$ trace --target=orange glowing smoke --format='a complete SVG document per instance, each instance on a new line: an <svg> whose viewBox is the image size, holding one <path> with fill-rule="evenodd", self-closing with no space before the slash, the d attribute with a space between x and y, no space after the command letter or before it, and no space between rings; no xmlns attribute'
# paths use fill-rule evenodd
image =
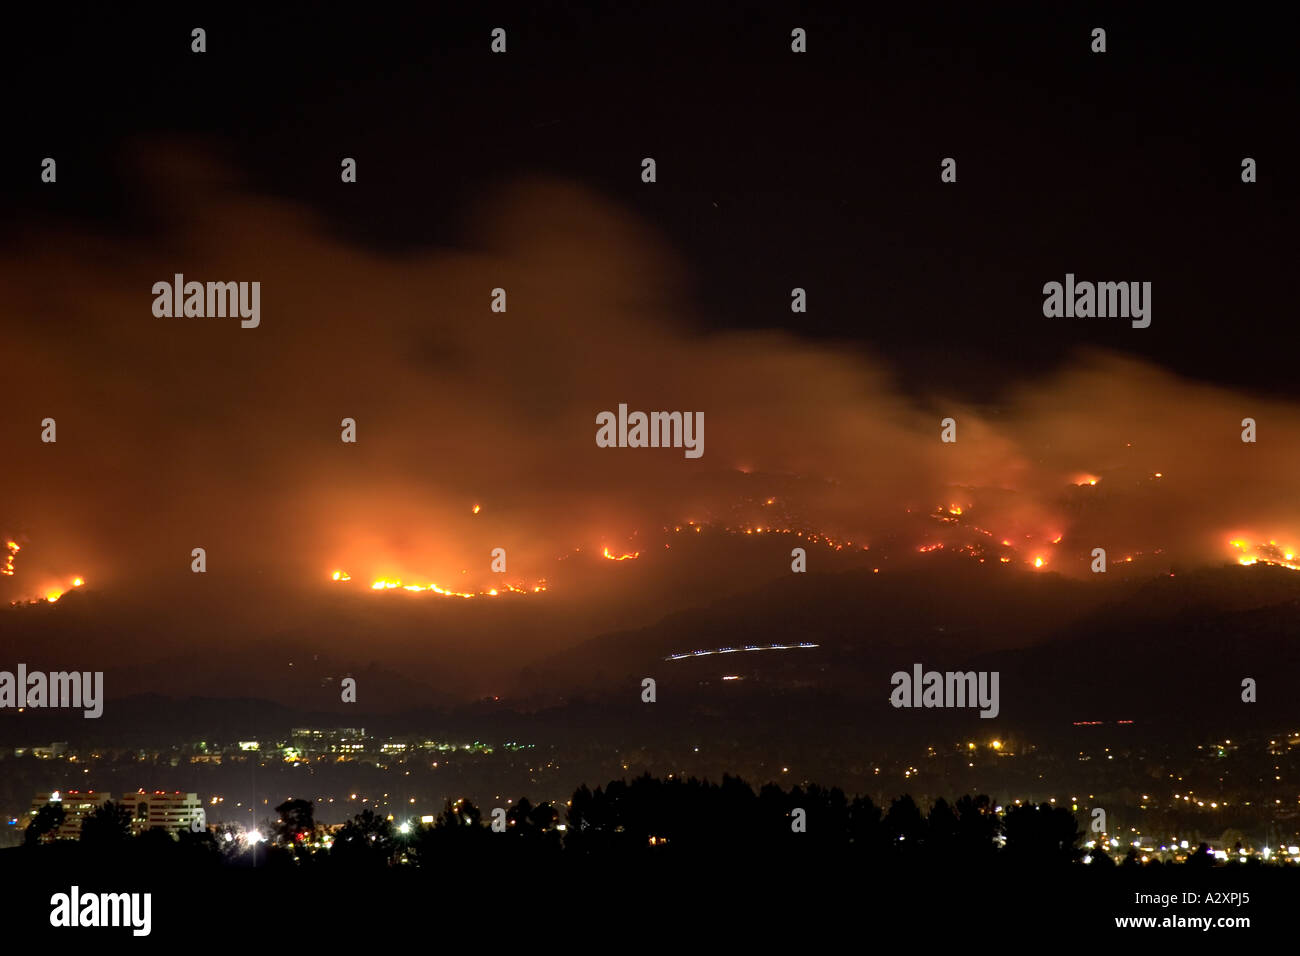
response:
<svg viewBox="0 0 1300 956"><path fill-rule="evenodd" d="M85 583L83 577L75 576L68 585L56 584L43 586L39 597L31 599L27 603L36 603L43 599L50 603L55 603L71 589L82 587ZM6 552L4 565L0 569L0 575L15 576L15 557L22 548L15 542L10 540L5 542ZM16 604L21 603L16 601L11 603Z"/></svg>
<svg viewBox="0 0 1300 956"><path fill-rule="evenodd" d="M80 587L84 584L84 580L80 577L75 577L68 588L56 586L47 589L43 595L45 600L50 603L56 603L68 590Z"/></svg>
<svg viewBox="0 0 1300 956"><path fill-rule="evenodd" d="M992 542L999 540L1003 548L1013 548L1012 538L1006 537L1000 538L990 530L973 523L970 519L974 506L969 503L963 505L954 503L946 506L940 505L930 514L931 518L943 524L978 533ZM986 549L985 543L978 538L973 542L961 543L950 541L941 541L920 545L917 549L922 555L942 550L956 554L967 555L982 563L992 556ZM1041 569L1049 563L1048 555L1041 553L1025 558L1025 563L1036 569ZM1064 536L1062 532L1049 531L1041 535L1053 545L1061 544ZM1010 555L998 555L999 563L1008 564L1013 560ZM1037 536L1025 533L1024 538L1032 542Z"/></svg>
<svg viewBox="0 0 1300 956"><path fill-rule="evenodd" d="M1096 476L1088 474L1083 475L1077 476L1071 482L1077 486L1096 486L1101 479Z"/></svg>

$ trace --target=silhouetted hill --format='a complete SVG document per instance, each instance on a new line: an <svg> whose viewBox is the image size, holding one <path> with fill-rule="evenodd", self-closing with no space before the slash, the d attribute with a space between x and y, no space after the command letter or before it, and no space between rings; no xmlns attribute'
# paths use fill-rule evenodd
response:
<svg viewBox="0 0 1300 956"><path fill-rule="evenodd" d="M999 670L1002 721L1048 725L1079 720L1158 719L1195 711L1198 720L1286 718L1291 712L1288 689L1300 675L1300 574L1273 567L1227 567L1154 578L1095 583L1046 574L1007 573L958 560L897 574L792 575L764 589L669 617L651 627L603 636L545 660L524 673L520 686L536 694L630 695L644 677L655 677L661 695L675 693L718 701L723 676L735 679L727 700L761 693L790 695L800 690L847 698L884 720L927 721L941 715L889 707L890 676L919 662L928 670ZM699 649L812 643L818 648L713 654L666 661L667 656ZM1239 697L1244 676L1260 681L1260 703L1246 706Z"/></svg>

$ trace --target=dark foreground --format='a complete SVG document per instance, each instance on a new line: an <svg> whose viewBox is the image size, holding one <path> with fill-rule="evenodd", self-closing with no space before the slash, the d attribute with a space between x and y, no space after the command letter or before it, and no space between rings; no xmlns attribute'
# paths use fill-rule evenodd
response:
<svg viewBox="0 0 1300 956"><path fill-rule="evenodd" d="M495 951L504 946L682 945L744 941L812 945L838 938L864 945L896 938L996 943L1006 940L1098 939L1131 934L1183 944L1191 937L1223 943L1264 934L1273 939L1293 925L1300 894L1300 868L1270 866L1025 866L999 860L986 867L901 864L894 868L855 866L852 858L754 852L714 857L648 852L638 859L558 856L544 860L493 854L492 858L448 859L446 866L347 868L263 859L257 867L168 859L164 870L145 858L113 859L71 843L64 847L24 847L0 852L6 938L77 945L115 942L134 947L181 945L237 949L268 942L334 950L344 942L489 945ZM76 885L80 892L152 893L150 934L136 938L129 927L51 927L51 897ZM1207 917L1211 920L1249 918L1250 927L1159 925ZM1154 916L1153 928L1118 927L1116 919ZM1137 903L1137 894L1175 900Z"/></svg>

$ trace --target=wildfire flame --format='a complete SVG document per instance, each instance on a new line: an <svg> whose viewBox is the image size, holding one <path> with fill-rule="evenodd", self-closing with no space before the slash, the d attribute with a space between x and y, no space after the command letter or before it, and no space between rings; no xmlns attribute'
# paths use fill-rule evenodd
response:
<svg viewBox="0 0 1300 956"><path fill-rule="evenodd" d="M805 542L815 544L820 543L835 551L840 551L853 545L852 541L841 541L829 535L815 531L790 527L778 527L764 526L716 527L710 526L711 531L737 535L742 534L748 535L761 534L792 535L802 538ZM679 525L671 529L676 533L682 533L687 531L699 533L703 531L703 525L691 519L685 527ZM863 551L869 550L869 545L860 545Z"/></svg>
<svg viewBox="0 0 1300 956"><path fill-rule="evenodd" d="M84 580L80 577L75 577L68 587L55 586L47 588L43 596L46 601L51 604L55 603L65 594L72 589L78 588L84 585Z"/></svg>
<svg viewBox="0 0 1300 956"><path fill-rule="evenodd" d="M619 555L614 555L607 546L603 550L603 557L610 560L616 561L633 560L639 557L640 552L626 553Z"/></svg>
<svg viewBox="0 0 1300 956"><path fill-rule="evenodd" d="M972 532L989 540L985 542L979 538L964 543L952 540L925 543L917 547L918 553L927 554L939 551L969 556L981 563L996 556L1000 564L1009 564L1020 558L1000 552L995 542L999 543L1002 549L1017 550L1012 537L1000 537L993 532L971 521L971 513L975 507L972 503L939 505L928 517L941 524L966 532ZM1057 545L1063 541L1064 533L1056 530L1048 530L1039 535L1023 534L1027 549L1034 548L1023 559L1023 563L1035 569L1042 569L1049 564L1050 554L1042 551L1043 544L1031 544L1037 540ZM1013 537L1020 539L1022 535L1018 533Z"/></svg>
<svg viewBox="0 0 1300 956"><path fill-rule="evenodd" d="M75 576L68 585L59 584L43 585L39 596L28 600L27 603L32 604L38 603L43 600L51 604L56 602L71 589L80 588L85 584L84 579L79 576ZM15 561L17 555L22 549L17 542L10 540L5 540L5 548L4 563L0 570L0 574L7 576L12 576L16 574ZM12 601L11 605L19 605L21 601Z"/></svg>
<svg viewBox="0 0 1300 956"><path fill-rule="evenodd" d="M1230 540L1228 544L1236 553L1238 564L1245 566L1260 564L1279 566L1294 570L1300 570L1300 562L1297 562L1297 547L1279 545L1276 539L1270 539L1266 544L1252 543L1245 538L1239 537Z"/></svg>
<svg viewBox="0 0 1300 956"><path fill-rule="evenodd" d="M471 598L482 596L494 597L509 593L522 594L536 594L545 592L548 588L544 579L531 587L523 587L511 584L505 584L482 591L468 592L447 589L435 583L419 584L404 584L401 579L377 579L370 585L371 589L378 591L399 589L414 592L431 592L450 597ZM331 575L332 581L343 582L350 581L352 576L342 571L336 571Z"/></svg>

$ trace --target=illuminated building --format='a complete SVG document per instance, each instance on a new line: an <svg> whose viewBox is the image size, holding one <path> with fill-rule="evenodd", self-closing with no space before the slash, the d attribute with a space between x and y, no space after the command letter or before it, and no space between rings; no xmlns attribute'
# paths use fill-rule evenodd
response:
<svg viewBox="0 0 1300 956"><path fill-rule="evenodd" d="M37 793L32 802L31 813L33 817L47 803L62 805L65 815L62 824L51 833L52 839L79 839L82 821L91 810L112 799L111 793L91 790L87 791L71 790L57 791Z"/></svg>
<svg viewBox="0 0 1300 956"><path fill-rule="evenodd" d="M291 734L293 747L300 753L319 753L342 754L360 753L365 750L367 738L365 728L331 728L327 729L293 728Z"/></svg>
<svg viewBox="0 0 1300 956"><path fill-rule="evenodd" d="M194 820L199 820L201 825L205 824L204 812L197 793L155 791L149 792L139 791L133 795L126 795L122 801L133 808L132 829L136 834L155 827L160 827L173 834L178 830L190 828Z"/></svg>

